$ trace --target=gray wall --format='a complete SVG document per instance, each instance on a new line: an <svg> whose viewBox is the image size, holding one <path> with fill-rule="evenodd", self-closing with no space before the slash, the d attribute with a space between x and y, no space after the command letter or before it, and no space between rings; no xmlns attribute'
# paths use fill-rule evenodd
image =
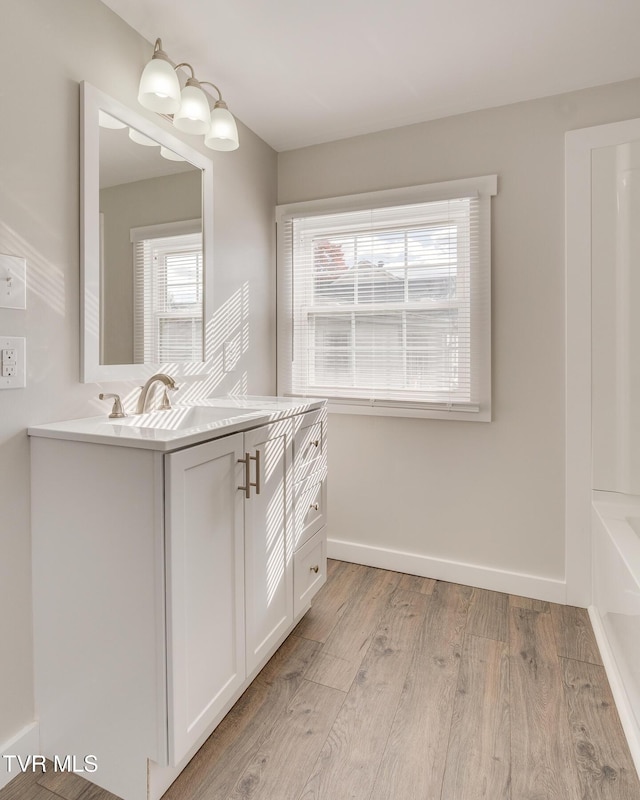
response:
<svg viewBox="0 0 640 800"><path fill-rule="evenodd" d="M86 80L139 112L136 98L139 75L153 48L97 0L22 0L17 3L3 3L0 31L0 70L3 75L0 103L2 110L0 161L0 252L28 257L28 311L0 310L0 335L27 336L27 389L0 392L0 744L6 741L34 719L32 662L31 583L29 493L29 448L25 428L31 424L103 413L107 406L96 399L101 386L79 384L79 81ZM232 153L214 153L203 148L214 162L215 304L219 309L235 296L249 297L249 346L237 371L215 389L223 392L242 376L250 393L269 394L275 391L275 294L273 216L276 186L276 153L245 127L240 125L241 149ZM135 385L111 384L107 389L127 393Z"/></svg>
<svg viewBox="0 0 640 800"><path fill-rule="evenodd" d="M567 130L640 116L640 79L598 88L420 124L279 154L279 203L283 203L496 173L499 177L499 193L493 202L493 423L478 423L336 415L330 417L330 538L555 579L564 579L564 136Z"/></svg>

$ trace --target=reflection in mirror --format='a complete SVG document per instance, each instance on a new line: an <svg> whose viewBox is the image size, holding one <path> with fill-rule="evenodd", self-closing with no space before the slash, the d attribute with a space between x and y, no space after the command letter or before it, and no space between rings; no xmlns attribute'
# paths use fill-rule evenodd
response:
<svg viewBox="0 0 640 800"><path fill-rule="evenodd" d="M100 159L101 277L101 323L100 364L199 361L203 359L202 320L203 308L203 288L201 172L178 155L170 160L162 156L158 143L120 122L102 111L99 131Z"/></svg>
<svg viewBox="0 0 640 800"><path fill-rule="evenodd" d="M172 368L174 374L206 359L203 327L210 291L207 268L211 260L212 197L210 160L149 120L132 111L87 84L83 84L83 239L83 380L139 379L161 367Z"/></svg>

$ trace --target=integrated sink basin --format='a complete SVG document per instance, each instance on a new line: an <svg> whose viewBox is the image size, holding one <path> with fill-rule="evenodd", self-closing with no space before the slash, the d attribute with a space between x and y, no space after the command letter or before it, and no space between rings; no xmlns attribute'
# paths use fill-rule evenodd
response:
<svg viewBox="0 0 640 800"><path fill-rule="evenodd" d="M261 415L258 411L233 407L207 406L184 406L162 411L154 411L138 415L133 415L118 419L109 419L104 421L114 425L125 425L138 428L148 428L158 430L177 431L206 426L226 420Z"/></svg>

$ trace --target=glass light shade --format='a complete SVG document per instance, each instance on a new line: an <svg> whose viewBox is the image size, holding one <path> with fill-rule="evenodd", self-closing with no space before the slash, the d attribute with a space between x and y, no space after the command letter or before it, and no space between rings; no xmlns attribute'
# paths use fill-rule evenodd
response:
<svg viewBox="0 0 640 800"><path fill-rule="evenodd" d="M159 146L159 143L141 133L133 128L129 128L129 138L134 142L140 145L149 146Z"/></svg>
<svg viewBox="0 0 640 800"><path fill-rule="evenodd" d="M165 57L156 54L143 70L139 86L138 100L142 106L157 113L170 114L176 113L180 107L180 83L173 67Z"/></svg>
<svg viewBox="0 0 640 800"><path fill-rule="evenodd" d="M210 123L210 111L208 101L204 91L197 85L197 81L189 79L181 94L181 102L179 110L174 115L173 124L180 131L193 134L205 134L209 131Z"/></svg>
<svg viewBox="0 0 640 800"><path fill-rule="evenodd" d="M218 101L211 113L209 130L205 137L204 144L211 149L222 151L230 151L239 148L239 140L236 122L233 116L229 111L224 104Z"/></svg>
<svg viewBox="0 0 640 800"><path fill-rule="evenodd" d="M100 109L98 113L100 114L98 119L100 127L106 129L122 129L127 127L126 123L124 123L107 113Z"/></svg>
<svg viewBox="0 0 640 800"><path fill-rule="evenodd" d="M174 161L180 161L184 162L186 159L176 153L165 147L161 145L160 150L160 155L167 160Z"/></svg>

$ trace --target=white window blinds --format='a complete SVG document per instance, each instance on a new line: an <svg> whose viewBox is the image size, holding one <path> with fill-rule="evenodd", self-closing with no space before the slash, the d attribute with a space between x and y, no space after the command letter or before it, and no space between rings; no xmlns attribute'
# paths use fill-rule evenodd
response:
<svg viewBox="0 0 640 800"><path fill-rule="evenodd" d="M490 307L488 197L472 187L461 195L415 203L331 212L324 200L322 213L300 213L290 209L279 214L279 272L281 311L279 319L280 390L296 395L325 395L340 404L420 408L487 416L490 376L486 374L490 355L489 324Z"/></svg>
<svg viewBox="0 0 640 800"><path fill-rule="evenodd" d="M134 248L134 363L175 363L203 360L203 256L200 220L133 229L131 235Z"/></svg>

